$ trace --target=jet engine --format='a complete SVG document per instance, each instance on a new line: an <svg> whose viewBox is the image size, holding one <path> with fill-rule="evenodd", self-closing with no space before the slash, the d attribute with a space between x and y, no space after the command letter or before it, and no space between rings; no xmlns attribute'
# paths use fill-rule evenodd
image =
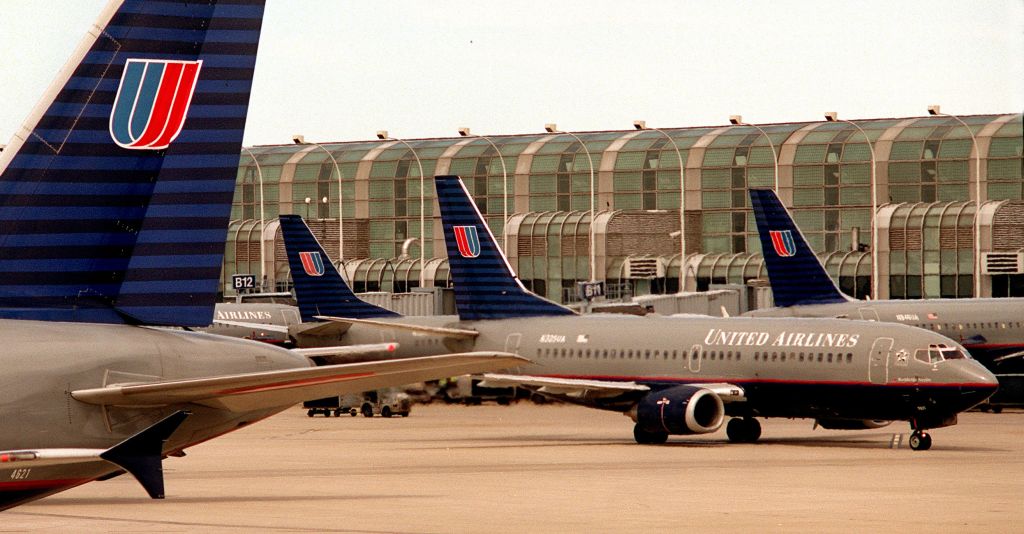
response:
<svg viewBox="0 0 1024 534"><path fill-rule="evenodd" d="M825 429L836 430L864 430L881 428L889 425L892 421L876 420L840 419L816 419L816 425Z"/></svg>
<svg viewBox="0 0 1024 534"><path fill-rule="evenodd" d="M638 427L646 432L677 435L700 434L715 432L720 428L724 420L725 413L723 401L712 390L690 385L682 385L649 393L635 407L633 417Z"/></svg>

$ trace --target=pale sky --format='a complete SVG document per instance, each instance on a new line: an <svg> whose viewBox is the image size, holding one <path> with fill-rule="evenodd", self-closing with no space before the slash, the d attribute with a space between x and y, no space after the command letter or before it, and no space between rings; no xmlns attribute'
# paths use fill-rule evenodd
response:
<svg viewBox="0 0 1024 534"><path fill-rule="evenodd" d="M550 0L507 1L403 0L380 1L268 0L245 140L246 144L288 143L295 132L319 142L373 139L380 128L399 138L454 136L462 125L480 134L537 133L550 121L569 131L628 129L637 118L659 128L727 124L730 114L742 114L746 122L763 123L819 120L823 111L836 111L846 119L925 115L928 104L941 104L944 112L959 114L1008 113L1024 111L1024 0L931 1L720 1ZM105 4L106 0L30 1L0 0L0 102L0 145L7 142Z"/></svg>

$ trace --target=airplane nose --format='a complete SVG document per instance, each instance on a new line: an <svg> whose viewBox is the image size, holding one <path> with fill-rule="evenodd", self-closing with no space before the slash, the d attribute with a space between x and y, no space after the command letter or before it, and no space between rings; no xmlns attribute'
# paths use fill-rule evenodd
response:
<svg viewBox="0 0 1024 534"><path fill-rule="evenodd" d="M967 366L962 369L964 381L963 380L962 394L964 398L969 400L973 405L983 402L995 393L998 388L999 384L997 377L986 368L976 361L969 361Z"/></svg>

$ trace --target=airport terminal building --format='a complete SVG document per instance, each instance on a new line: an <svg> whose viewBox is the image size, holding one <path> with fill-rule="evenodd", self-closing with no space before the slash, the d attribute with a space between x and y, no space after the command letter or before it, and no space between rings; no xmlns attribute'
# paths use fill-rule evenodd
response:
<svg viewBox="0 0 1024 534"><path fill-rule="evenodd" d="M450 281L432 179L439 174L461 175L525 286L563 304L576 301L576 283L592 278L606 282L609 297L677 292L684 268L686 290L766 278L747 188L774 188L843 291L863 299L871 293L873 256L878 258L878 298L1024 296L1024 130L1022 113L998 115L912 117L887 119L584 132L318 143L250 147L242 151L222 277L228 294L232 274L249 273L264 277L267 289L288 289L289 272L277 220L279 214L302 214L337 264L339 257L356 291L407 291L421 284L446 288ZM872 230L872 206L878 233Z"/></svg>

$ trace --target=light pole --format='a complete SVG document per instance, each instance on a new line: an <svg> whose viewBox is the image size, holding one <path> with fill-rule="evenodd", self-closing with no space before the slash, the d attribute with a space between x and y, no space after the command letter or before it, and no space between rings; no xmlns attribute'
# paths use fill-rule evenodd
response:
<svg viewBox="0 0 1024 534"><path fill-rule="evenodd" d="M752 127L756 129L765 137L769 144L773 155L774 189L776 194L778 194L779 187L778 158L777 152L771 139L767 132L757 125L743 122L741 115L731 115L729 119L730 123L734 125L745 126Z"/></svg>
<svg viewBox="0 0 1024 534"><path fill-rule="evenodd" d="M980 226L981 188L980 159L980 152L977 142L976 136L970 126L957 116L941 112L939 105L931 105L926 109L930 115L948 117L954 119L966 128L972 140L972 150L975 160L975 202L976 206L974 222L974 279L973 290L975 298L981 298L981 267Z"/></svg>
<svg viewBox="0 0 1024 534"><path fill-rule="evenodd" d="M459 135L463 137L469 137L483 139L493 147L497 154L501 163L503 179L503 225L502 229L503 239L503 250L507 256L508 254L507 230L508 218L507 210L508 202L507 171L503 156L500 150L494 142L486 136L474 134L470 133L470 128L466 127L458 128Z"/></svg>
<svg viewBox="0 0 1024 534"><path fill-rule="evenodd" d="M322 144L305 140L304 136L296 134L292 138L294 143L299 144L308 144L319 148L326 153L332 162L333 166L333 172L337 174L339 193L338 197L339 217L339 239L338 262L343 265L345 260L343 234L343 192L342 175L338 163L330 150L323 146Z"/></svg>
<svg viewBox="0 0 1024 534"><path fill-rule="evenodd" d="M556 123L549 123L545 125L545 129L548 133L563 134L571 136L580 143L588 158L589 169L590 173L590 223L589 227L590 253L589 263L590 271L590 282L596 281L595 227L594 213L595 209L595 182L594 167L591 155L585 144L580 137L573 133L558 130ZM571 189L571 177L570 179L570 191Z"/></svg>
<svg viewBox="0 0 1024 534"><path fill-rule="evenodd" d="M826 112L824 116L827 122L842 122L851 125L861 133L868 145L871 159L871 170L870 174L872 203L871 230L872 281L871 292L871 299L878 300L879 268L878 243L877 199L876 158L873 144L867 134L859 125L851 121L838 118L837 112Z"/></svg>
<svg viewBox="0 0 1024 534"><path fill-rule="evenodd" d="M679 291L683 293L686 289L686 251L685 228L685 168L679 147L672 137L666 132L661 129L653 127L648 127L644 121L640 120L633 121L634 128L638 130L646 130L655 131L666 137L673 147L677 156L679 166L680 178L680 248L681 252L680 259L680 284Z"/></svg>
<svg viewBox="0 0 1024 534"><path fill-rule="evenodd" d="M390 137L387 130L378 130L375 135L381 140L388 140L400 142L408 148L414 157L418 167L420 179L420 248L419 285L421 288L425 286L425 257L424 252L426 240L425 235L425 185L423 169L421 162L414 148L407 142L401 139Z"/></svg>
<svg viewBox="0 0 1024 534"><path fill-rule="evenodd" d="M265 248L264 244L265 222L264 204L263 183L263 177L261 167L254 153L248 148L243 146L242 150L248 154L252 159L256 167L259 185L260 229L261 227L260 240L260 290L263 290L266 282L265 267Z"/></svg>

